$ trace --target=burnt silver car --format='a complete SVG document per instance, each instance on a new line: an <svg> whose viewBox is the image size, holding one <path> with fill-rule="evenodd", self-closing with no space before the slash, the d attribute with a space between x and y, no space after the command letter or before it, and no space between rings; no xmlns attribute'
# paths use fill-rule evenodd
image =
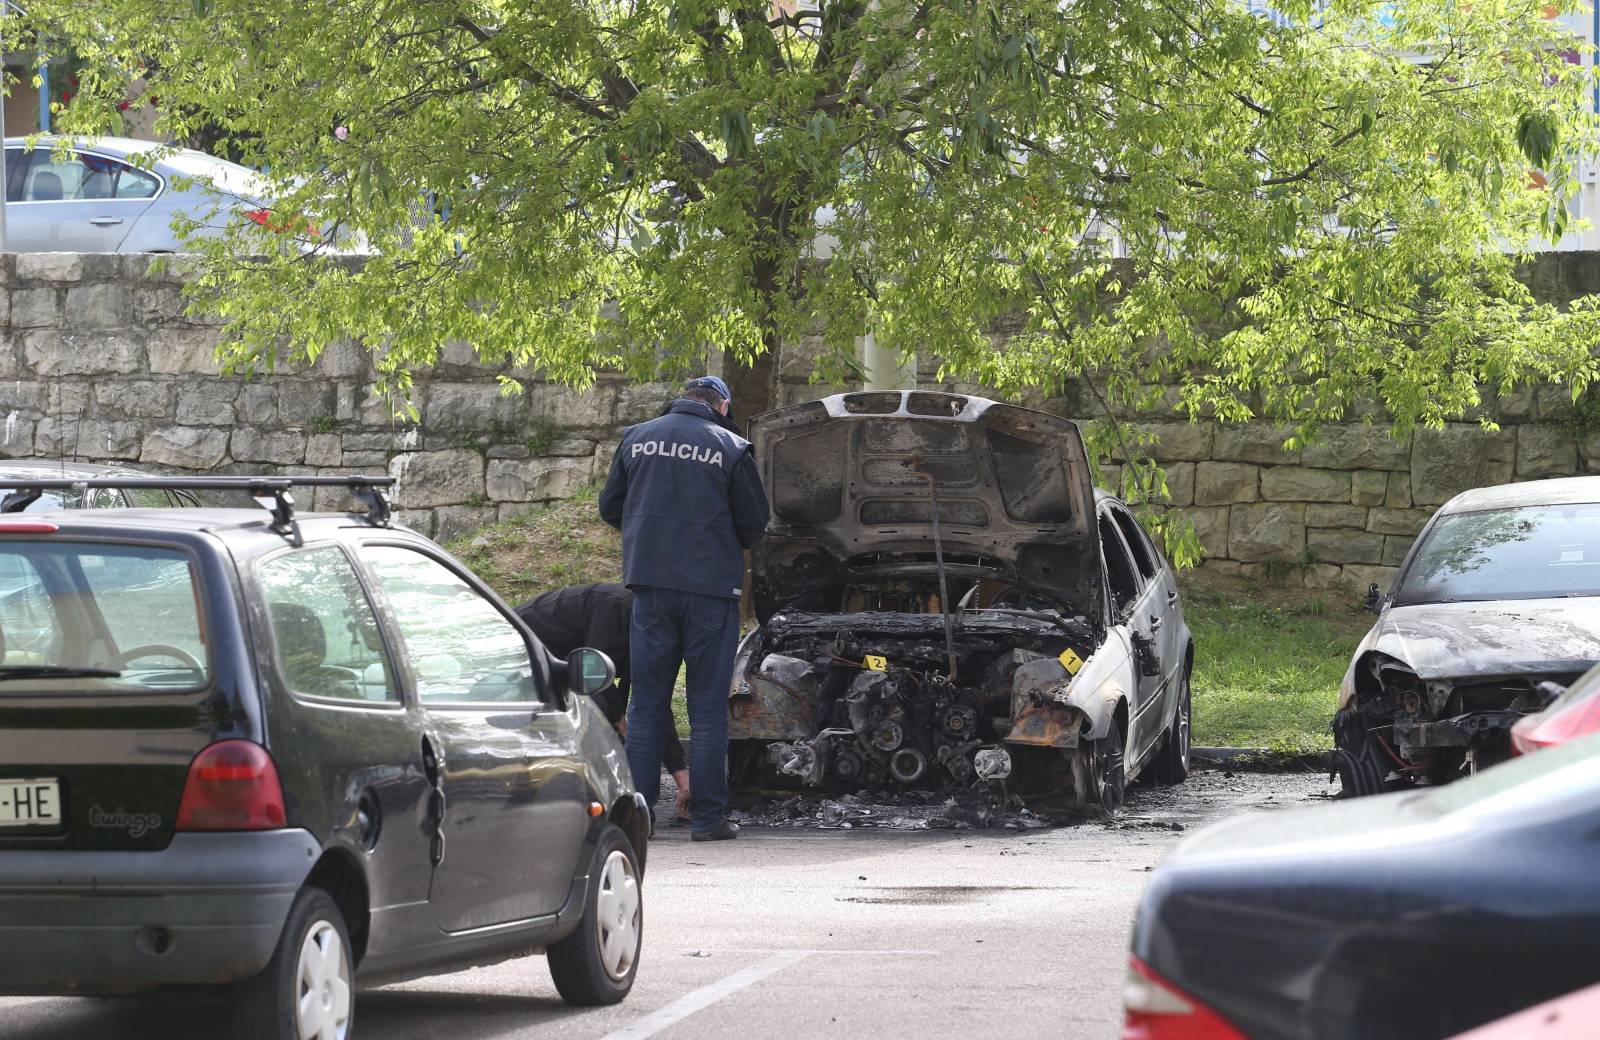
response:
<svg viewBox="0 0 1600 1040"><path fill-rule="evenodd" d="M1335 764L1346 794L1364 795L1415 782L1445 782L1510 756L1510 730L1524 715L1540 711L1558 688L1569 685L1600 658L1600 476L1536 481L1471 490L1457 496L1441 507L1415 541L1387 597L1371 587L1368 604L1379 613L1377 622L1357 648L1344 681L1334 722Z"/></svg>
<svg viewBox="0 0 1600 1040"><path fill-rule="evenodd" d="M1188 768L1192 643L1171 569L1122 502L1095 490L1077 426L1058 416L971 396L899 391L845 394L768 413L752 420L752 438L774 516L752 559L754 606L760 624L741 644L730 704L736 782L775 772L813 786L859 790L943 787L1014 776L1014 787L1063 792L1115 812L1129 780L1148 768L1163 782L1181 782Z"/></svg>

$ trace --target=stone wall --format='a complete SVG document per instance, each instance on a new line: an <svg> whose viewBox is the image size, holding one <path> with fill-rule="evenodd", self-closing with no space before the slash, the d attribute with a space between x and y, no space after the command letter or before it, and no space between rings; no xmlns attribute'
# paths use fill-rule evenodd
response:
<svg viewBox="0 0 1600 1040"><path fill-rule="evenodd" d="M183 316L178 275L153 273L147 256L22 254L0 257L0 329L0 456L124 461L163 470L241 472L389 473L399 478L397 505L407 523L443 539L576 492L603 477L619 428L654 416L672 393L671 383L638 384L606 377L584 394L542 382L536 373L480 364L464 344L448 344L438 365L415 378L416 421L395 417L393 404L376 394L369 355L353 343L330 349L311 368L289 367L251 378L220 375L213 355L218 329ZM1335 424L1316 445L1284 453L1284 429L1186 422L1166 407L1144 415L1177 502L1195 522L1213 570L1321 587L1386 581L1434 507L1465 487L1600 470L1600 429L1590 433L1560 386L1494 399L1485 409L1503 428L1491 433L1468 421L1395 441L1382 426ZM1568 254L1546 257L1529 278L1546 299L1600 290L1600 256ZM781 398L788 403L839 389L808 386L807 343L783 357ZM1070 417L1090 414L1087 402L1068 398L1037 403ZM497 381L504 374L524 384L522 395L504 395ZM936 383L924 372L926 386L967 391L968 387ZM332 496L319 492L317 506L332 506Z"/></svg>

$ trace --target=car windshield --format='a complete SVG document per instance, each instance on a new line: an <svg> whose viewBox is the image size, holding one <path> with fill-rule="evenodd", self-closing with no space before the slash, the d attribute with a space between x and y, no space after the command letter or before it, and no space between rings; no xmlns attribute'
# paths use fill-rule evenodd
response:
<svg viewBox="0 0 1600 1040"><path fill-rule="evenodd" d="M1396 605L1468 601L1600 596L1600 504L1571 504L1488 510L1444 516L1428 531L1395 596Z"/></svg>
<svg viewBox="0 0 1600 1040"><path fill-rule="evenodd" d="M200 597L187 555L174 549L81 542L20 540L8 535L0 540L0 696L43 691L169 691L198 688L209 682L208 655L199 609Z"/></svg>

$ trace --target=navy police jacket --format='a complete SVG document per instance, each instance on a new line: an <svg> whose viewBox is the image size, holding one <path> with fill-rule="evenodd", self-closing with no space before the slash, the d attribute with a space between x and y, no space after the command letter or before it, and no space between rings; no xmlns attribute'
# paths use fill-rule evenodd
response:
<svg viewBox="0 0 1600 1040"><path fill-rule="evenodd" d="M598 503L601 518L623 533L624 583L630 588L646 586L738 599L743 586L744 565L742 550L754 545L766 527L770 509L748 441L721 425L714 410L694 400L677 400L662 417L626 429Z"/></svg>

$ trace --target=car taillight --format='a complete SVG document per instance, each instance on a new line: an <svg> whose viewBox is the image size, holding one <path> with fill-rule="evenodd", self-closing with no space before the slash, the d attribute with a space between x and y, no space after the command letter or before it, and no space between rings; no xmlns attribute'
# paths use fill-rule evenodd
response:
<svg viewBox="0 0 1600 1040"><path fill-rule="evenodd" d="M266 208L256 208L245 211L244 216L251 221L269 230L279 234L299 234L314 238L321 238L321 230L313 225L304 217L296 215L285 218Z"/></svg>
<svg viewBox="0 0 1600 1040"><path fill-rule="evenodd" d="M1247 1040L1245 1035L1212 1010L1162 977L1136 956L1130 956L1128 973L1124 991L1125 1022L1121 1040Z"/></svg>
<svg viewBox="0 0 1600 1040"><path fill-rule="evenodd" d="M1589 734L1600 732L1600 694L1574 701L1553 714L1526 717L1513 726L1511 733L1514 754L1525 754L1566 743Z"/></svg>
<svg viewBox="0 0 1600 1040"><path fill-rule="evenodd" d="M284 827L286 819L283 797L275 763L263 747L248 740L225 740L206 747L192 760L177 815L176 828L181 831L267 830Z"/></svg>
<svg viewBox="0 0 1600 1040"><path fill-rule="evenodd" d="M59 529L57 524L46 522L0 522L0 534L29 534L56 533Z"/></svg>

